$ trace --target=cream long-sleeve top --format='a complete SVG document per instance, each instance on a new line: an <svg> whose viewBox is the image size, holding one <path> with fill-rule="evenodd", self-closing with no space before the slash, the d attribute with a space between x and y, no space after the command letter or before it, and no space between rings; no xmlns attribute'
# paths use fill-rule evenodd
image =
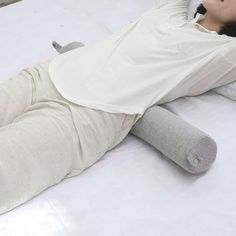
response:
<svg viewBox="0 0 236 236"><path fill-rule="evenodd" d="M111 35L107 38L92 45L82 47L54 57L49 66L49 74L55 86L64 98L74 103L96 109L114 113L143 114L147 108L158 104L162 104L183 96L192 96L201 94L211 89L231 82L236 80L236 42L234 37L218 34L214 31L210 31L196 22L205 16L198 13L196 18L188 19L187 11L188 7L187 0L157 0L157 4L130 23Z"/></svg>

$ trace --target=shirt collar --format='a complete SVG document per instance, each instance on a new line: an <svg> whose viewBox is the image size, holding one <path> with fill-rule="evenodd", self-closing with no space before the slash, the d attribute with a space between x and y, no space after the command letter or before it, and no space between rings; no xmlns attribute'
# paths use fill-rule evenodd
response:
<svg viewBox="0 0 236 236"><path fill-rule="evenodd" d="M198 23L196 22L205 18L205 15L198 13L197 13L195 18L194 18L189 22L193 22L191 23L195 24L196 27L203 31L211 33L218 34L216 31L211 31L207 29Z"/></svg>

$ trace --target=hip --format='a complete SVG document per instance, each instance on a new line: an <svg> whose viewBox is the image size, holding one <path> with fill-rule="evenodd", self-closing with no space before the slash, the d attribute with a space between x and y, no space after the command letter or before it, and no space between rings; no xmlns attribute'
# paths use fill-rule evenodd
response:
<svg viewBox="0 0 236 236"><path fill-rule="evenodd" d="M33 75L38 78L35 81L35 94L34 101L37 102L48 102L47 101L59 103L63 106L67 107L73 120L78 137L79 143L80 159L83 159L83 166L88 166L97 160L107 151L112 149L122 141L129 132L134 124L140 116L139 114L113 113L81 105L81 104L72 102L65 98L63 96L56 88L51 79L48 71L50 60L48 60L38 64L33 68L29 69L38 71ZM81 163L77 164L81 166Z"/></svg>

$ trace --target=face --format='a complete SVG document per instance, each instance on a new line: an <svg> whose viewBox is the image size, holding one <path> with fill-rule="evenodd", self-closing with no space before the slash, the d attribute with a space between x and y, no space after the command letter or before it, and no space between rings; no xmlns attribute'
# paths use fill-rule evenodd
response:
<svg viewBox="0 0 236 236"><path fill-rule="evenodd" d="M210 16L216 20L221 23L225 23L232 22L236 21L236 0L203 0L202 3L205 8L206 8L207 12Z"/></svg>

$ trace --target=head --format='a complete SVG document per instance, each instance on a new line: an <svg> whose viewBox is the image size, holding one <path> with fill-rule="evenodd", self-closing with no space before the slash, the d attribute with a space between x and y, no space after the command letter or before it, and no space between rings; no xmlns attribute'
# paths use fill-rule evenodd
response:
<svg viewBox="0 0 236 236"><path fill-rule="evenodd" d="M217 34L224 34L229 36L236 37L236 0L203 0L201 4L198 6L194 16L195 18L197 13L206 14L206 19L207 19L212 23L210 24L215 24L220 25L220 29Z"/></svg>

